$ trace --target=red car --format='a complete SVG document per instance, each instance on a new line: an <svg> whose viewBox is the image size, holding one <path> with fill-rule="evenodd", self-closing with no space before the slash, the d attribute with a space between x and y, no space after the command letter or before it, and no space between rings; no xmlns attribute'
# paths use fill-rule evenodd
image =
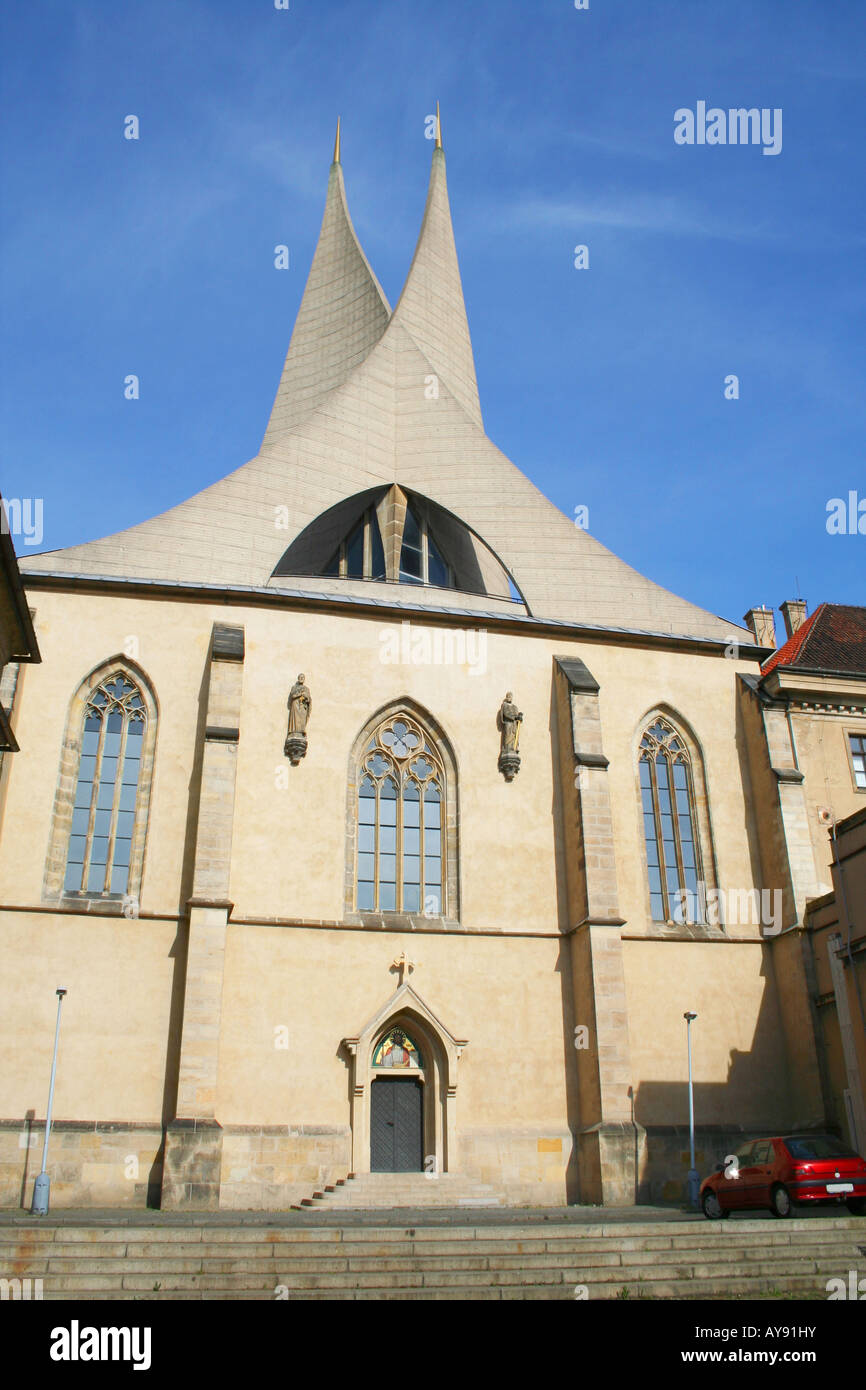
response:
<svg viewBox="0 0 866 1390"><path fill-rule="evenodd" d="M866 1214L866 1161L835 1137L824 1134L804 1134L755 1140L745 1144L701 1184L701 1205L707 1219L726 1219L732 1210L770 1210L776 1217L787 1217L798 1207L805 1208L820 1203L844 1204L856 1215Z"/></svg>

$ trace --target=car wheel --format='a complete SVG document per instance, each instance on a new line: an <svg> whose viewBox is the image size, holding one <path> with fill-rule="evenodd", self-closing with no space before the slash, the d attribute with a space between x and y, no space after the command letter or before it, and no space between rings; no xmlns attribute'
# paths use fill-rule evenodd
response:
<svg viewBox="0 0 866 1390"><path fill-rule="evenodd" d="M866 1198L861 1197L849 1199L846 1205L849 1211L853 1214L859 1216L866 1215Z"/></svg>
<svg viewBox="0 0 866 1390"><path fill-rule="evenodd" d="M703 1194L702 1203L702 1208L706 1218L712 1220L726 1219L729 1215L728 1211L723 1209L716 1193L712 1190L708 1190Z"/></svg>
<svg viewBox="0 0 866 1390"><path fill-rule="evenodd" d="M771 1210L773 1215L779 1218L785 1218L791 1215L793 1204L790 1196L786 1188L782 1184L777 1184L773 1189L771 1195Z"/></svg>

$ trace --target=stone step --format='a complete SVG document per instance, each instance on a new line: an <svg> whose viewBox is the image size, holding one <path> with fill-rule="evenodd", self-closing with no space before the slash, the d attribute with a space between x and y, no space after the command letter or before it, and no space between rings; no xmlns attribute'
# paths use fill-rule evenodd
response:
<svg viewBox="0 0 866 1390"><path fill-rule="evenodd" d="M325 1243L341 1239L349 1232L352 1241L451 1240L569 1240L606 1242L610 1240L643 1248L666 1248L671 1244L712 1244L730 1241L779 1244L802 1238L827 1239L854 1237L866 1245L866 1222L862 1218L819 1217L781 1221L757 1218L715 1224L702 1219L640 1223L584 1224L548 1221L525 1224L509 1223L487 1227L469 1222L447 1228L447 1237L439 1225L400 1226L296 1225L190 1225L130 1222L111 1226L31 1223L0 1225L0 1248L21 1243L68 1242L123 1244L128 1242L175 1243Z"/></svg>
<svg viewBox="0 0 866 1390"><path fill-rule="evenodd" d="M581 1269L501 1270L458 1270L443 1269L390 1272L381 1269L366 1273L358 1271L293 1274L291 1281L269 1274L212 1274L202 1275L166 1272L68 1275L53 1277L43 1293L81 1296L89 1294L100 1297L108 1292L173 1296L178 1293L258 1293L275 1299L279 1288L286 1288L289 1298L318 1291L378 1291L381 1295L413 1289L452 1289L457 1285L465 1289L568 1288L573 1298L577 1287L585 1286L591 1297L614 1297L624 1288L634 1297L697 1297L708 1291L718 1293L776 1288L783 1291L796 1289L822 1294L829 1279L848 1275L831 1261L825 1269L804 1269L799 1261L787 1261L750 1267L735 1265L721 1274L715 1267L701 1265L670 1269L664 1278L635 1279L633 1271L610 1271L608 1278L587 1278Z"/></svg>
<svg viewBox="0 0 866 1390"><path fill-rule="evenodd" d="M294 1292L289 1301L457 1301L574 1301L574 1288L568 1285L509 1286L492 1288L465 1287L455 1281L444 1287L306 1290ZM657 1284L651 1296L636 1289L587 1286L590 1301L618 1299L624 1292L631 1302L649 1298L688 1301L703 1300L750 1299L760 1295L780 1295L790 1299L824 1297L823 1287L809 1277L800 1279L769 1278L760 1280L691 1281L687 1289L681 1284ZM137 1290L77 1290L75 1301L125 1302L130 1301L275 1301L273 1292L233 1290L180 1290L169 1293ZM44 1301L68 1301L69 1293L45 1290Z"/></svg>
<svg viewBox="0 0 866 1390"><path fill-rule="evenodd" d="M282 1289L294 1300L432 1300L573 1299L578 1285L593 1299L640 1298L734 1298L777 1293L792 1298L825 1298L827 1279L866 1274L866 1225L854 1217L784 1221L760 1219L719 1224L701 1220L580 1226L573 1222L510 1225L470 1224L458 1226L293 1226L132 1223L112 1226L32 1223L0 1226L0 1277L42 1278L44 1299L110 1300L275 1300Z"/></svg>
<svg viewBox="0 0 866 1390"><path fill-rule="evenodd" d="M795 1231L774 1223L770 1231L754 1232L746 1227L728 1227L721 1236L713 1226L677 1227L654 1236L583 1235L579 1226L539 1226L515 1236L508 1227L456 1227L380 1228L336 1226L309 1229L225 1228L194 1229L129 1227L118 1230L85 1230L68 1227L42 1228L35 1233L18 1229L0 1241L0 1259L11 1260L23 1254L42 1257L84 1255L145 1257L174 1254L222 1255L228 1247L238 1247L246 1255L267 1255L282 1249L342 1249L348 1245L360 1250L370 1247L411 1250L429 1245L456 1251L483 1241L491 1250L512 1244L519 1252L550 1249L582 1251L586 1255L607 1251L613 1242L619 1250L642 1252L649 1257L685 1249L712 1251L737 1248L758 1250L866 1244L866 1228L854 1225L838 1228L815 1222L806 1230Z"/></svg>
<svg viewBox="0 0 866 1390"><path fill-rule="evenodd" d="M129 1252L123 1255L95 1255L92 1250L62 1254L52 1248L32 1256L21 1251L10 1265L24 1277L87 1273L143 1273L156 1267L167 1273L285 1273L433 1269L488 1269L579 1268L588 1272L629 1270L634 1277L664 1277L671 1266L682 1266L686 1259L693 1265L711 1266L723 1273L737 1263L745 1268L768 1263L768 1252L753 1248L731 1247L709 1251L626 1252L609 1246L604 1252L588 1252L581 1249L527 1251L480 1241L458 1245L458 1253L433 1245L414 1251L396 1247L335 1246L290 1248L231 1254L231 1247L217 1247L215 1253L204 1254L201 1246L194 1255L177 1246L167 1254L136 1256ZM866 1262L853 1245L790 1247L772 1253L777 1262L796 1260L811 1267L838 1266L841 1261L866 1273Z"/></svg>
<svg viewBox="0 0 866 1390"><path fill-rule="evenodd" d="M251 1258L225 1247L216 1256L186 1255L176 1249L157 1256L136 1258L121 1254L108 1257L91 1256L89 1252L64 1256L19 1254L7 1267L22 1277L56 1274L145 1272L155 1268L178 1273L288 1272L386 1269L390 1271L443 1268L518 1269L547 1268L583 1268L602 1280L626 1269L637 1278L666 1277L672 1268L706 1266L722 1273L736 1265L746 1269L795 1261L810 1268L845 1263L853 1268L866 1268L866 1256L854 1245L794 1246L772 1252L734 1247L712 1251L671 1251L656 1253L620 1251L612 1242L607 1251L589 1253L579 1250L522 1251L510 1245L493 1247L480 1241L461 1245L458 1254L432 1245L409 1251L399 1247L308 1247L282 1250Z"/></svg>
<svg viewBox="0 0 866 1390"><path fill-rule="evenodd" d="M317 1192L302 1202L303 1206L313 1205L318 1209L384 1209L444 1207L467 1207L506 1206L509 1200L503 1191L468 1175L447 1173L435 1175L420 1173L367 1173L350 1176L343 1186L332 1192Z"/></svg>

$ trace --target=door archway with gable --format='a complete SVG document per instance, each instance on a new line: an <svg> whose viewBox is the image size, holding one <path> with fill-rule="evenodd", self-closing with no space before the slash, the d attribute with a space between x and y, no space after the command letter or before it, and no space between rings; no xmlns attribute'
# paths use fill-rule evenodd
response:
<svg viewBox="0 0 866 1390"><path fill-rule="evenodd" d="M352 1065L352 1169L355 1173L424 1171L435 1173L457 1170L457 1064L467 1041L454 1038L411 987L404 983L357 1036L342 1040Z"/></svg>

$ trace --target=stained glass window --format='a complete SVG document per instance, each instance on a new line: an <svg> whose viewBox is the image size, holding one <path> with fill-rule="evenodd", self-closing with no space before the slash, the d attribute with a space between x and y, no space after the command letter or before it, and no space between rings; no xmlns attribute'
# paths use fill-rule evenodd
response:
<svg viewBox="0 0 866 1390"><path fill-rule="evenodd" d="M401 1068L412 1068L424 1069L421 1055L415 1044L403 1030L395 1028L387 1033L375 1050L373 1058L373 1066L392 1069Z"/></svg>
<svg viewBox="0 0 866 1390"><path fill-rule="evenodd" d="M97 686L88 699L84 712L79 767L68 849L64 890L73 892L122 894L127 891L143 743L146 726L146 711L139 688L123 673L115 673Z"/></svg>
<svg viewBox="0 0 866 1390"><path fill-rule="evenodd" d="M356 880L356 906L359 911L405 912L441 915L445 910L445 862L443 832L443 808L445 797L445 779L443 763L418 724L406 715L384 720L367 745L359 771Z"/></svg>
<svg viewBox="0 0 866 1390"><path fill-rule="evenodd" d="M652 914L653 921L670 923L675 920L693 922L698 921L700 904L698 885L701 874L691 762L683 739L667 720L657 718L641 739L639 759L640 786Z"/></svg>

